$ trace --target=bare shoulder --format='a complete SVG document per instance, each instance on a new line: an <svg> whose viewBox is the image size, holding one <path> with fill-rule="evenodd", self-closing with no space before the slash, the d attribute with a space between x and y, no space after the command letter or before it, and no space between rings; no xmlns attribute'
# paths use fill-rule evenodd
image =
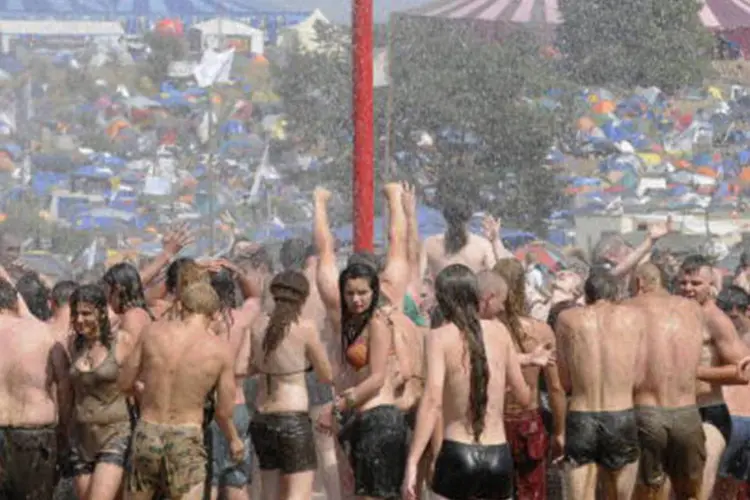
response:
<svg viewBox="0 0 750 500"><path fill-rule="evenodd" d="M304 336L308 339L312 339L313 336L318 337L318 329L317 324L314 320L302 318L300 318L296 324Z"/></svg>
<svg viewBox="0 0 750 500"><path fill-rule="evenodd" d="M521 320L524 330L538 342L543 343L550 342L550 341L554 342L555 335L551 327L545 322L532 318L522 318Z"/></svg>
<svg viewBox="0 0 750 500"><path fill-rule="evenodd" d="M480 321L485 338L485 342L488 337L492 338L496 342L503 344L510 341L510 333L506 326L500 320L482 320Z"/></svg>
<svg viewBox="0 0 750 500"><path fill-rule="evenodd" d="M717 307L715 306L704 312L705 318L712 336L714 336L718 333L721 333L728 330L733 330L734 326L730 318L722 311Z"/></svg>
<svg viewBox="0 0 750 500"><path fill-rule="evenodd" d="M563 311L558 315L556 323L556 332L558 328L564 329L571 328L577 322L580 317L582 312L582 308L578 308L574 307Z"/></svg>

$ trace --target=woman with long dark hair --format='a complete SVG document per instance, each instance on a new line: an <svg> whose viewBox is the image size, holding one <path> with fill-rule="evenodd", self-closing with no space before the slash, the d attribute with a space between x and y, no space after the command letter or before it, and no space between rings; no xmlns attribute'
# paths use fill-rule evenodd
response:
<svg viewBox="0 0 750 500"><path fill-rule="evenodd" d="M507 385L521 406L530 404L531 392L524 380L518 359L504 328L496 322L480 320L478 283L475 275L466 265L454 264L442 270L435 281L436 298L447 323L428 334L426 350L427 376L425 391L419 406L417 422L407 461L403 492L404 498L419 499L419 493L416 489L418 465L441 416L443 441L436 459L432 487L436 494L449 499L510 499L513 494L513 461L506 439L503 416L504 403Z"/></svg>
<svg viewBox="0 0 750 500"><path fill-rule="evenodd" d="M112 310L120 319L120 328L137 338L142 330L152 322L154 318L147 304L140 275L137 269L130 263L123 262L110 267L104 275L102 281L105 286L108 296L108 303Z"/></svg>
<svg viewBox="0 0 750 500"><path fill-rule="evenodd" d="M122 364L133 348L133 339L124 331L113 332L109 322L106 295L102 287L95 285L84 285L74 291L70 299L72 336L69 350L72 360L70 374L74 392L74 414L71 441L71 464L77 497L84 500L104 500L117 498L119 494L127 459L131 435L131 420L126 395L121 392L118 382Z"/></svg>
<svg viewBox="0 0 750 500"><path fill-rule="evenodd" d="M536 500L546 498L547 494L546 465L549 442L540 405L539 375L542 369L552 415L554 456L561 456L564 428L563 420L566 409L565 394L555 364L550 364L543 369L533 365L523 367L524 377L532 392L531 406L518 404L511 393L505 401L505 425L515 464L516 497L520 500ZM508 329L514 348L518 354L529 354L540 346L551 347L554 351L555 339L553 331L546 323L528 317L526 306L526 284L524 267L517 259L500 259L493 270L506 281L508 292L502 310L497 317Z"/></svg>
<svg viewBox="0 0 750 500"><path fill-rule="evenodd" d="M315 322L302 318L301 311L309 295L310 285L302 272L288 270L276 275L270 283L270 292L273 299L273 309L252 327L252 367L262 375L257 411L250 425L250 432L261 470L263 498L267 500L307 500L311 498L317 462L312 422L309 416L309 402L305 374L311 364L321 382L331 384L332 370Z"/></svg>

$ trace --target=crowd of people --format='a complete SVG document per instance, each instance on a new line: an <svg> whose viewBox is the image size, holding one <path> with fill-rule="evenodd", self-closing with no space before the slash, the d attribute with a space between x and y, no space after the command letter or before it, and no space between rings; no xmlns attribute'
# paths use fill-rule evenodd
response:
<svg viewBox="0 0 750 500"><path fill-rule="evenodd" d="M0 236L0 331L6 340L0 354L0 498L50 500L61 478L72 478L79 500L249 498L253 479L259 481L263 499L313 499L317 483L325 498L556 499L549 486L550 470L561 471L566 499L735 499L750 476L750 264L726 287L707 258L692 255L670 270L648 260L655 242L670 231L670 223L652 225L643 244L632 249L617 235L604 238L585 267L559 271L551 288L545 289L532 260L521 262L502 245L498 220L486 218L483 238L466 230L472 210L459 199L445 206L446 234L419 240L414 188L393 182L384 187L389 222L385 257L355 251L341 271L327 212L330 193L320 187L314 194L313 242L290 238L281 247L278 273L266 249L242 240L226 260L175 258L190 237L183 227L164 238L163 252L141 269L123 261L88 283L60 281L48 289L42 277L16 267L18 249L11 234Z"/></svg>

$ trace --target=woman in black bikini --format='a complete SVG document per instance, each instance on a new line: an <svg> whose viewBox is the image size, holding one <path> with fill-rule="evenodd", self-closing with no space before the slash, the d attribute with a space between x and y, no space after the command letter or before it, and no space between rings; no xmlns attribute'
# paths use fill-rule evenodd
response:
<svg viewBox="0 0 750 500"><path fill-rule="evenodd" d="M302 273L290 270L280 273L271 281L270 290L274 303L271 314L261 317L252 329L251 371L262 373L257 411L250 425L251 438L258 457L261 473L262 495L265 500L307 500L311 498L317 462L312 423L309 414L309 404L305 375L310 363L321 381L330 384L332 380L332 371L315 322L301 319L301 312L309 293L309 283Z"/></svg>

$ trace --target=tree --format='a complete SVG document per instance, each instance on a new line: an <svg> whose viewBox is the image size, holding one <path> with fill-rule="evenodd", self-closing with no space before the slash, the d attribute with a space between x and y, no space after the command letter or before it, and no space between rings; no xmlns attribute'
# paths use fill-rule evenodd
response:
<svg viewBox="0 0 750 500"><path fill-rule="evenodd" d="M325 184L341 195L344 201L351 201L351 175L353 126L351 118L352 98L351 34L348 27L317 23L316 27L318 47L317 51L306 51L298 44L272 61L272 76L276 93L282 98L287 116L287 130L290 137L303 152L315 154L325 163L317 175L305 174L294 181L301 183L307 182ZM374 104L376 136L385 130L386 89L375 89ZM376 161L376 171L380 167Z"/></svg>
<svg viewBox="0 0 750 500"><path fill-rule="evenodd" d="M498 40L483 36L474 25L449 23L437 19L405 18L399 20L393 32L391 73L395 87L393 121L398 124L395 149L402 150L409 148L409 130L424 129L436 140L437 155L434 161L440 202L442 197L476 200L474 209L482 209L502 216L510 225L543 233L546 227L545 220L560 203L560 191L555 183L554 174L544 166L544 159L556 136L559 117L538 105L536 99L552 88L561 86L549 62L541 57L537 40L522 31Z"/></svg>
<svg viewBox="0 0 750 500"><path fill-rule="evenodd" d="M145 40L151 51L147 67L149 76L153 82L160 82L164 80L168 73L170 63L184 60L187 54L187 43L184 38L168 34L164 34L154 31L149 33L145 36Z"/></svg>
<svg viewBox="0 0 750 500"><path fill-rule="evenodd" d="M583 0L563 0L560 5L565 22L558 28L559 44L571 77L586 85L616 84L626 87L655 85L668 93L690 84L700 84L709 71L712 51L712 35L699 22L699 12L703 4L694 0L601 0L594 2Z"/></svg>

